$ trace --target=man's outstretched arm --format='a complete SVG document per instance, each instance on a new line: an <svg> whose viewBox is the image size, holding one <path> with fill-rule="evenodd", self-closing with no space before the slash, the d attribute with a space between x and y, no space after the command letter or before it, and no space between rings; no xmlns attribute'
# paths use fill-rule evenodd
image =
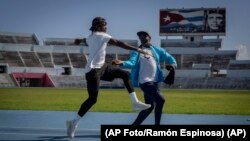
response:
<svg viewBox="0 0 250 141"><path fill-rule="evenodd" d="M141 48L135 47L125 42L111 38L108 43L112 45L120 47L125 49L138 51L139 52L145 54L145 52L140 49Z"/></svg>

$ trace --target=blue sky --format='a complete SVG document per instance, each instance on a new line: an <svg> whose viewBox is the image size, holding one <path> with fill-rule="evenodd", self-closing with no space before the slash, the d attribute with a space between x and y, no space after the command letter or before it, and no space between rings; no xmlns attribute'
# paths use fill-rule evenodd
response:
<svg viewBox="0 0 250 141"><path fill-rule="evenodd" d="M223 50L236 50L239 46L244 47L250 52L250 31L249 27L250 19L249 15L250 1L248 0L0 0L0 32L36 33L40 41L45 38L55 37L58 38L68 38L85 37L90 34L89 28L94 17L99 16L106 18L108 25L108 33L118 39L137 39L136 32L140 30L146 30L150 32L152 36L152 43L160 46L160 39L164 39L164 36L159 36L159 10L167 8L171 9L174 8L214 8L219 7L226 8L227 23L226 24L226 36L223 37Z"/></svg>

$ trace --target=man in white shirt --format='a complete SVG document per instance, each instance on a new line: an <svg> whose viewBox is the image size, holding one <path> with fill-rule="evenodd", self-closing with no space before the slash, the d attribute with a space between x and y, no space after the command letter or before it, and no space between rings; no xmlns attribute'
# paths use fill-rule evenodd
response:
<svg viewBox="0 0 250 141"><path fill-rule="evenodd" d="M114 39L110 35L106 33L107 29L107 23L105 19L101 17L95 17L92 22L92 27L89 29L93 32L87 38L81 39L76 39L74 44L79 44L83 42L89 46L89 56L87 64L85 68L86 77L87 83L87 88L89 97L82 104L80 108L76 117L72 120L68 120L66 124L67 124L67 133L70 138L74 138L75 129L80 120L87 112L97 101L100 80L108 81L112 81L116 78L121 78L123 81L126 88L129 93L133 106L133 110L142 110L150 108L150 104L146 104L139 101L137 97L130 79L130 73L120 68L110 64L106 64L105 61L106 52L107 44L110 44L121 47L125 49L137 51L145 55L145 52L138 48L130 45L124 42Z"/></svg>

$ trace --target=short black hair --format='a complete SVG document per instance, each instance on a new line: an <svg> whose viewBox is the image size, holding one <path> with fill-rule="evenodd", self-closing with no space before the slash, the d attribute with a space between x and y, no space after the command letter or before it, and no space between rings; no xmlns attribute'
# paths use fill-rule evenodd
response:
<svg viewBox="0 0 250 141"><path fill-rule="evenodd" d="M105 19L101 17L95 17L92 21L92 25L90 29L88 30L95 31L96 31L98 26L102 25L106 25L107 23Z"/></svg>
<svg viewBox="0 0 250 141"><path fill-rule="evenodd" d="M143 35L149 36L151 38L150 34L146 31L141 31L137 32L137 34L138 36Z"/></svg>

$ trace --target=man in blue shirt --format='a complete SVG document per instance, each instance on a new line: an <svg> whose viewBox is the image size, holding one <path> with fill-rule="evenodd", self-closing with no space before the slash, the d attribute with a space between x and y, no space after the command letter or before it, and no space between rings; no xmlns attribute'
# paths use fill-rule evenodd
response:
<svg viewBox="0 0 250 141"><path fill-rule="evenodd" d="M168 84L172 84L173 80L170 81L164 78L162 71L160 68L160 62L165 62L167 69L173 72L176 67L176 61L174 57L167 52L162 48L155 46L150 43L151 37L149 33L145 31L141 31L137 33L140 40L141 44L139 48L143 50L143 51L148 53L146 55L135 51L132 51L131 55L129 59L125 61L119 60L115 60L113 63L122 67L131 69L131 77L134 86L139 86L144 93L145 104L151 104L150 108L141 111L132 125L140 125L148 116L155 108L155 125L160 125L161 116L163 107L165 102L165 98L160 92L158 85L159 82L164 82ZM174 79L174 76L169 77L165 77L169 79ZM172 72L171 75L175 75Z"/></svg>

